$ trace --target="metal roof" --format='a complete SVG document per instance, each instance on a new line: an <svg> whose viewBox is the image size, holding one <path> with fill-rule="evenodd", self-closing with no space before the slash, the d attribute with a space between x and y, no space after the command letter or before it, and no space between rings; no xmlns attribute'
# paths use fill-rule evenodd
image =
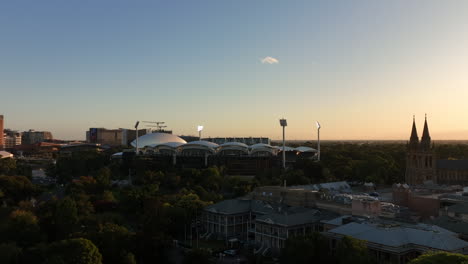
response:
<svg viewBox="0 0 468 264"><path fill-rule="evenodd" d="M262 222L270 224L286 226L294 226L317 222L322 220L335 218L337 215L333 213L302 207L292 206L276 203L270 203L259 200L249 200L234 199L230 200L225 200L215 204L206 207L205 211L214 213L231 215L244 214L250 212L258 214L256 220Z"/></svg>
<svg viewBox="0 0 468 264"><path fill-rule="evenodd" d="M205 210L210 212L222 214L236 214L247 213L250 209L251 208L250 203L252 201L248 200L233 199L229 200L225 200L215 204L206 207Z"/></svg>
<svg viewBox="0 0 468 264"><path fill-rule="evenodd" d="M174 149L181 146L185 144L186 143L178 142L164 142L166 143L152 144L148 146L151 147L155 147L153 148L164 147L172 148Z"/></svg>
<svg viewBox="0 0 468 264"><path fill-rule="evenodd" d="M258 144L255 144L248 147L252 149L263 148L267 148L276 149L276 148L268 144L260 143L256 143Z"/></svg>
<svg viewBox="0 0 468 264"><path fill-rule="evenodd" d="M457 219L452 218L448 216L440 216L431 221L431 223L456 233L463 234L468 234L468 222L467 222Z"/></svg>
<svg viewBox="0 0 468 264"><path fill-rule="evenodd" d="M459 203L448 207L447 209L450 213L451 212L462 214L468 214L468 204L464 203Z"/></svg>
<svg viewBox="0 0 468 264"><path fill-rule="evenodd" d="M153 146L161 144L166 143L172 142L187 143L186 141L179 137L175 135L166 133L150 133L142 136L138 138L138 147L141 148L148 146ZM136 147L136 140L135 140L131 142L132 147Z"/></svg>
<svg viewBox="0 0 468 264"><path fill-rule="evenodd" d="M200 140L202 141L192 141L182 146L182 147L189 146L200 146L207 147L213 149L215 149L219 147L219 145L215 143L207 141L206 141Z"/></svg>
<svg viewBox="0 0 468 264"><path fill-rule="evenodd" d="M437 160L437 168L440 169L461 170L468 170L468 160Z"/></svg>
<svg viewBox="0 0 468 264"><path fill-rule="evenodd" d="M296 149L288 146L285 146L285 151L297 151ZM284 150L283 149L283 146L272 146L275 148L279 150L280 151Z"/></svg>
<svg viewBox="0 0 468 264"><path fill-rule="evenodd" d="M322 216L318 210L311 209L307 209L302 212L296 213L286 213L288 212L280 213L281 212L276 213L268 214L260 216L257 216L256 221L264 222L269 224L285 226L295 226L299 225L310 224L322 220Z"/></svg>
<svg viewBox="0 0 468 264"><path fill-rule="evenodd" d="M240 142L228 142L224 143L219 146L220 148L229 147L235 147L246 148L247 150L248 146L248 145L245 144Z"/></svg>
<svg viewBox="0 0 468 264"><path fill-rule="evenodd" d="M315 149L310 147L303 146L302 146L295 148L297 151L302 152L319 152Z"/></svg>
<svg viewBox="0 0 468 264"><path fill-rule="evenodd" d="M456 251L468 247L468 242L457 238L454 234L437 226L432 230L428 230L415 228L411 228L406 226L394 225L387 225L367 223L357 223L353 222L330 230L327 232L343 235L350 236L354 238L367 241L373 243L393 247L404 247L405 245L412 244L422 246L433 249L449 251Z"/></svg>

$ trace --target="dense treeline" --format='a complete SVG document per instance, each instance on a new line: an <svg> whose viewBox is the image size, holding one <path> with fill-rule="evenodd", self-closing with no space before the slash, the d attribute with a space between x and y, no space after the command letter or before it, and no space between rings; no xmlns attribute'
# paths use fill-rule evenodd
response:
<svg viewBox="0 0 468 264"><path fill-rule="evenodd" d="M0 159L0 263L152 263L156 261L167 264L179 254L173 250L173 240L187 241L199 231L197 218L204 207L221 200L241 196L250 192L257 186L282 184L286 179L287 185L316 183L336 180L367 181L390 184L403 181L404 176L405 144L374 145L370 144L336 144L322 146L322 161L301 160L285 172L277 168L268 169L252 178L226 176L223 168L190 169L156 168L140 163L137 170L129 170L125 165L112 161L106 153L88 152L74 153L71 157L61 158L47 170L48 175L56 177L58 184L50 186L32 185L30 171L27 166L12 159ZM457 158L468 152L467 145L435 146L442 156ZM207 252L195 250L186 256L185 263L206 262ZM133 185L112 185L111 181L129 179L130 172ZM314 254L325 249L318 249L307 254ZM447 155L453 151L457 155ZM295 245L292 249L302 247Z"/></svg>

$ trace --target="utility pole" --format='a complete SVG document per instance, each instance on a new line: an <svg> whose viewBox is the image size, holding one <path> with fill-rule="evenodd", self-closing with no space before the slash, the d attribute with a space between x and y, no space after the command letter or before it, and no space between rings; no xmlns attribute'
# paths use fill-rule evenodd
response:
<svg viewBox="0 0 468 264"><path fill-rule="evenodd" d="M136 155L138 155L138 150L139 152L138 145L138 127L140 122L138 120L135 125L136 135Z"/></svg>
<svg viewBox="0 0 468 264"><path fill-rule="evenodd" d="M285 147L285 128L287 125L287 120L283 118L281 119L280 120L280 125L282 126L283 138L283 145L282 152L283 164L283 169L286 169L286 164Z"/></svg>
<svg viewBox="0 0 468 264"><path fill-rule="evenodd" d="M202 134L201 134L204 127L201 125L199 125L197 129L199 133L199 138L200 142L202 137L201 138Z"/></svg>
<svg viewBox="0 0 468 264"><path fill-rule="evenodd" d="M317 156L319 162L320 160L320 156L321 152L320 151L320 130L321 126L319 122L317 121L316 120L317 130L317 134L318 138L317 143L318 144L317 147L317 152L318 150Z"/></svg>

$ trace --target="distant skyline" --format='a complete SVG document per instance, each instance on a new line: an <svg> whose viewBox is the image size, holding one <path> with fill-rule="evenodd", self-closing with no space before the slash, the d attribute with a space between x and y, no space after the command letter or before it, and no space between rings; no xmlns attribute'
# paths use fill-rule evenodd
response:
<svg viewBox="0 0 468 264"><path fill-rule="evenodd" d="M5 127L20 130L49 130L59 139L84 139L86 130L91 127L132 128L136 120L165 121L175 134L197 135L197 125L204 125L203 136L262 136L281 139L280 117L288 119L287 136L291 140L316 139L315 121L322 123L321 138L334 140L359 139L408 139L414 114L421 133L426 112L433 140L468 139L468 103L468 1L397 0L391 1L358 0L354 1L283 1L249 0L227 1L208 0L192 1L148 1L104 0L96 1L20 0L1 3L0 10L0 89L1 94L0 115L5 115Z"/></svg>

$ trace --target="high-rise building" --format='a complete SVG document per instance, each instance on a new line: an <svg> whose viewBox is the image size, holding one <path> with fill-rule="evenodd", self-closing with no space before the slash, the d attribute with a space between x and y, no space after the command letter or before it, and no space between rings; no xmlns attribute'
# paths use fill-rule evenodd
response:
<svg viewBox="0 0 468 264"><path fill-rule="evenodd" d="M4 116L2 115L0 115L0 150L3 150L4 148Z"/></svg>
<svg viewBox="0 0 468 264"><path fill-rule="evenodd" d="M46 141L51 140L53 139L52 134L51 132L45 131L36 131L31 129L28 131L26 131L22 133L22 144L25 145L30 144L34 144Z"/></svg>
<svg viewBox="0 0 468 264"><path fill-rule="evenodd" d="M5 149L9 149L13 148L18 145L21 145L22 141L22 136L20 132L8 129L4 129L4 145Z"/></svg>

